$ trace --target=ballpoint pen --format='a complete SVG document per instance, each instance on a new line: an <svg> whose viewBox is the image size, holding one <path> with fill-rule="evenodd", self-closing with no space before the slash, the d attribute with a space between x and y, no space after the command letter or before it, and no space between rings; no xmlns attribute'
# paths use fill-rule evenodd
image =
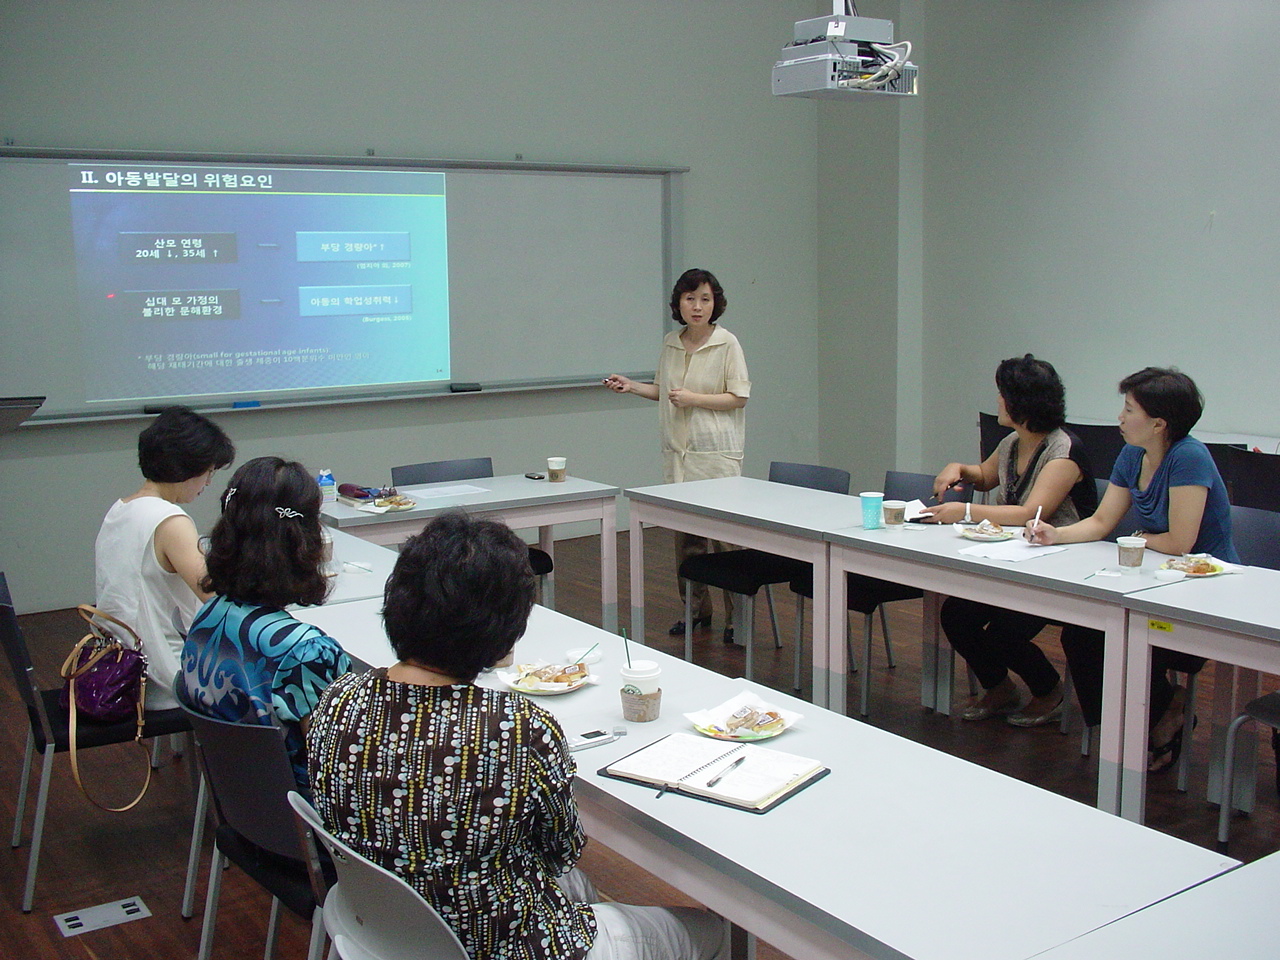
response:
<svg viewBox="0 0 1280 960"><path fill-rule="evenodd" d="M1038 506L1030 528L1030 536L1024 538L1034 542L1034 537L1040 521L1042 509L1042 505Z"/></svg>
<svg viewBox="0 0 1280 960"><path fill-rule="evenodd" d="M710 788L715 786L728 774L744 763L746 756L741 756L707 782L706 787Z"/></svg>

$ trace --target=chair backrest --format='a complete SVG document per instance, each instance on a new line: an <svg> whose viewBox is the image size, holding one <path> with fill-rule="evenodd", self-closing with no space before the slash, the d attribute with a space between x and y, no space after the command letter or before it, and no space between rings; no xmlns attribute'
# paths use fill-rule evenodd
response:
<svg viewBox="0 0 1280 960"><path fill-rule="evenodd" d="M927 502L933 495L934 474L897 471L886 471L883 490L886 499L895 499L909 501L917 499ZM944 495L944 501L953 501L964 502L970 500L973 489L966 484L964 491L948 490Z"/></svg>
<svg viewBox="0 0 1280 960"><path fill-rule="evenodd" d="M393 467L391 471L392 484L396 486L493 477L492 459L488 457L475 458L450 460L412 464Z"/></svg>
<svg viewBox="0 0 1280 960"><path fill-rule="evenodd" d="M1215 452L1215 458L1225 479L1231 480L1231 504L1280 512L1280 455L1256 452L1232 447L1223 447ZM1221 465L1225 465L1227 469L1223 471Z"/></svg>
<svg viewBox="0 0 1280 960"><path fill-rule="evenodd" d="M1274 569L1280 569L1280 513L1246 506L1231 505L1232 539L1242 563Z"/></svg>
<svg viewBox="0 0 1280 960"><path fill-rule="evenodd" d="M983 462L994 452L999 443L1013 429L999 424L997 415L979 411L978 421L980 436L980 457Z"/></svg>
<svg viewBox="0 0 1280 960"><path fill-rule="evenodd" d="M301 845L287 798L288 793L297 788L282 729L275 724L239 723L212 718L192 706L180 677L175 686L175 693L194 730L202 767L221 820L250 842L273 853L305 862L309 860L308 851Z"/></svg>
<svg viewBox="0 0 1280 960"><path fill-rule="evenodd" d="M1209 451L1222 478L1227 488L1229 503L1236 503L1234 492L1234 476L1235 462L1229 450L1247 450L1244 444L1233 444L1206 442L1205 446Z"/></svg>
<svg viewBox="0 0 1280 960"><path fill-rule="evenodd" d="M1087 459L1094 478L1109 479L1117 457L1126 444L1116 424L1084 424L1067 422L1063 427L1072 433L1083 443Z"/></svg>
<svg viewBox="0 0 1280 960"><path fill-rule="evenodd" d="M1129 536L1136 530L1142 528L1143 522L1132 502L1128 509L1114 529L1104 539L1114 543L1120 536ZM1095 479L1099 504L1110 486L1109 479Z"/></svg>
<svg viewBox="0 0 1280 960"><path fill-rule="evenodd" d="M849 495L850 490L850 475L848 471L837 468L806 464L774 461L770 464L769 481Z"/></svg>
<svg viewBox="0 0 1280 960"><path fill-rule="evenodd" d="M330 853L337 875L337 884L330 889L324 903L324 917L326 928L344 958L377 958L381 960L467 960L467 953L453 931L427 901L402 878L369 860L349 847L326 829L312 805L295 791L287 796L299 820ZM344 944L354 945L354 950L344 949Z"/></svg>
<svg viewBox="0 0 1280 960"><path fill-rule="evenodd" d="M44 734L44 743L53 738L52 728L46 713L27 646L19 625L5 574L0 571L0 643L13 676L13 680L32 721L40 727Z"/></svg>

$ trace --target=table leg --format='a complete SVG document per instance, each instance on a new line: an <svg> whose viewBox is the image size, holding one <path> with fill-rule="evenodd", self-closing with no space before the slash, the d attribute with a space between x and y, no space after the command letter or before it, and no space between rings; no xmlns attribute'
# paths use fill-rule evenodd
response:
<svg viewBox="0 0 1280 960"><path fill-rule="evenodd" d="M600 552L601 582L602 628L608 632L616 634L618 630L618 586L617 553L616 504L613 497L606 501L602 510Z"/></svg>
<svg viewBox="0 0 1280 960"><path fill-rule="evenodd" d="M549 609L555 610L555 583L554 560L554 531L552 526L542 526L538 528L538 546L552 558L553 570L544 579L541 604Z"/></svg>
<svg viewBox="0 0 1280 960"><path fill-rule="evenodd" d="M645 582L643 525L639 517L638 504L632 503L630 512L629 535L629 559L631 606L631 638L640 643L645 643Z"/></svg>
<svg viewBox="0 0 1280 960"><path fill-rule="evenodd" d="M1142 629L1136 628L1140 618L1134 617L1135 637L1128 636L1129 620L1127 611L1119 610L1109 616L1104 638L1102 713L1099 740L1098 808L1140 823L1144 820L1147 754L1147 717L1150 692L1150 671L1151 649L1146 637L1145 618L1141 619Z"/></svg>
<svg viewBox="0 0 1280 960"><path fill-rule="evenodd" d="M848 579L841 564L832 562L829 546L825 576L815 564L813 610L813 647L812 662L814 703L841 714L846 713L848 661L845 641L847 626Z"/></svg>
<svg viewBox="0 0 1280 960"><path fill-rule="evenodd" d="M940 609L945 596L932 591L925 591L923 605L922 642L921 702L923 706L947 716L951 715L951 710L954 669L954 652L946 640L940 624Z"/></svg>

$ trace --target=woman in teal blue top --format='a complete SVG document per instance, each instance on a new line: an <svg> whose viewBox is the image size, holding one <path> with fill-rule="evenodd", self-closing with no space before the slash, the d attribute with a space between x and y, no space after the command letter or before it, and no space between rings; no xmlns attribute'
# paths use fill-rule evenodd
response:
<svg viewBox="0 0 1280 960"><path fill-rule="evenodd" d="M297 620L283 608L291 604L321 604L328 590L319 517L321 498L316 482L302 465L271 456L248 461L236 472L223 496L223 512L210 537L203 588L216 595L201 608L192 623L182 653L182 677L190 701L197 709L215 718L237 722L270 724L275 717L283 728L299 788L309 793L304 735L307 722L322 693L336 677L350 670L350 659L337 642L315 627Z"/></svg>
<svg viewBox="0 0 1280 960"><path fill-rule="evenodd" d="M1118 422L1127 445L1117 459L1108 486L1097 511L1090 517L1057 530L1047 523L1028 522L1027 538L1042 544L1084 542L1106 538L1132 505L1142 521L1141 530L1121 532L1144 537L1150 549L1166 554L1208 553L1223 561L1239 561L1231 537L1231 515L1225 485L1205 445L1188 434L1203 412L1203 399L1192 378L1174 369L1148 367L1126 378L1118 386L1126 401ZM1186 690L1171 683L1168 671L1197 672L1205 659L1157 648L1153 651L1150 707L1149 768L1154 772L1174 766L1181 752ZM1067 624L1062 631L1062 642L1086 724L1097 725L1101 717L1103 654L1102 632Z"/></svg>

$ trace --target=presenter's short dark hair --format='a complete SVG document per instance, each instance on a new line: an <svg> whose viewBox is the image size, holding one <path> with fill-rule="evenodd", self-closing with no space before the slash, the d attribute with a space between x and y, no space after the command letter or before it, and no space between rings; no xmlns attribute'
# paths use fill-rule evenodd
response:
<svg viewBox="0 0 1280 960"><path fill-rule="evenodd" d="M453 512L434 518L419 534L405 542L386 586L383 611L384 627L397 657L433 669L464 682L472 682L479 673L504 659L524 632L534 602L535 578L530 568L527 545L502 523Z"/></svg>
<svg viewBox="0 0 1280 960"><path fill-rule="evenodd" d="M221 428L205 417L185 407L176 406L165 409L138 437L138 456L140 469L145 479L159 483L180 483L198 476L211 469L220 469L229 465L235 458L235 447Z"/></svg>
<svg viewBox="0 0 1280 960"><path fill-rule="evenodd" d="M1167 440L1171 444L1188 435L1203 414L1204 400L1193 379L1175 368L1148 367L1125 378L1119 385L1120 393L1130 395L1150 417L1164 419L1167 425Z"/></svg>
<svg viewBox="0 0 1280 960"><path fill-rule="evenodd" d="M996 374L996 385L1011 420L1022 425L1034 433L1046 433L1062 426L1065 421L1065 388L1053 365L1028 353L1022 357L1006 359L999 364Z"/></svg>
<svg viewBox="0 0 1280 960"><path fill-rule="evenodd" d="M715 323L723 314L727 306L727 301L722 286L713 274L708 271L697 268L686 270L675 283L671 295L670 306L672 318L682 325L686 325L680 313L680 300L683 294L694 291L705 282L709 285L714 297L713 313L710 322Z"/></svg>
<svg viewBox="0 0 1280 960"><path fill-rule="evenodd" d="M275 607L293 604L314 605L323 602L330 584L323 571L324 551L320 520L321 494L315 479L302 464L271 456L249 460L234 473L222 498L222 514L211 532L206 560L207 573L201 585L204 589L239 602Z"/></svg>

